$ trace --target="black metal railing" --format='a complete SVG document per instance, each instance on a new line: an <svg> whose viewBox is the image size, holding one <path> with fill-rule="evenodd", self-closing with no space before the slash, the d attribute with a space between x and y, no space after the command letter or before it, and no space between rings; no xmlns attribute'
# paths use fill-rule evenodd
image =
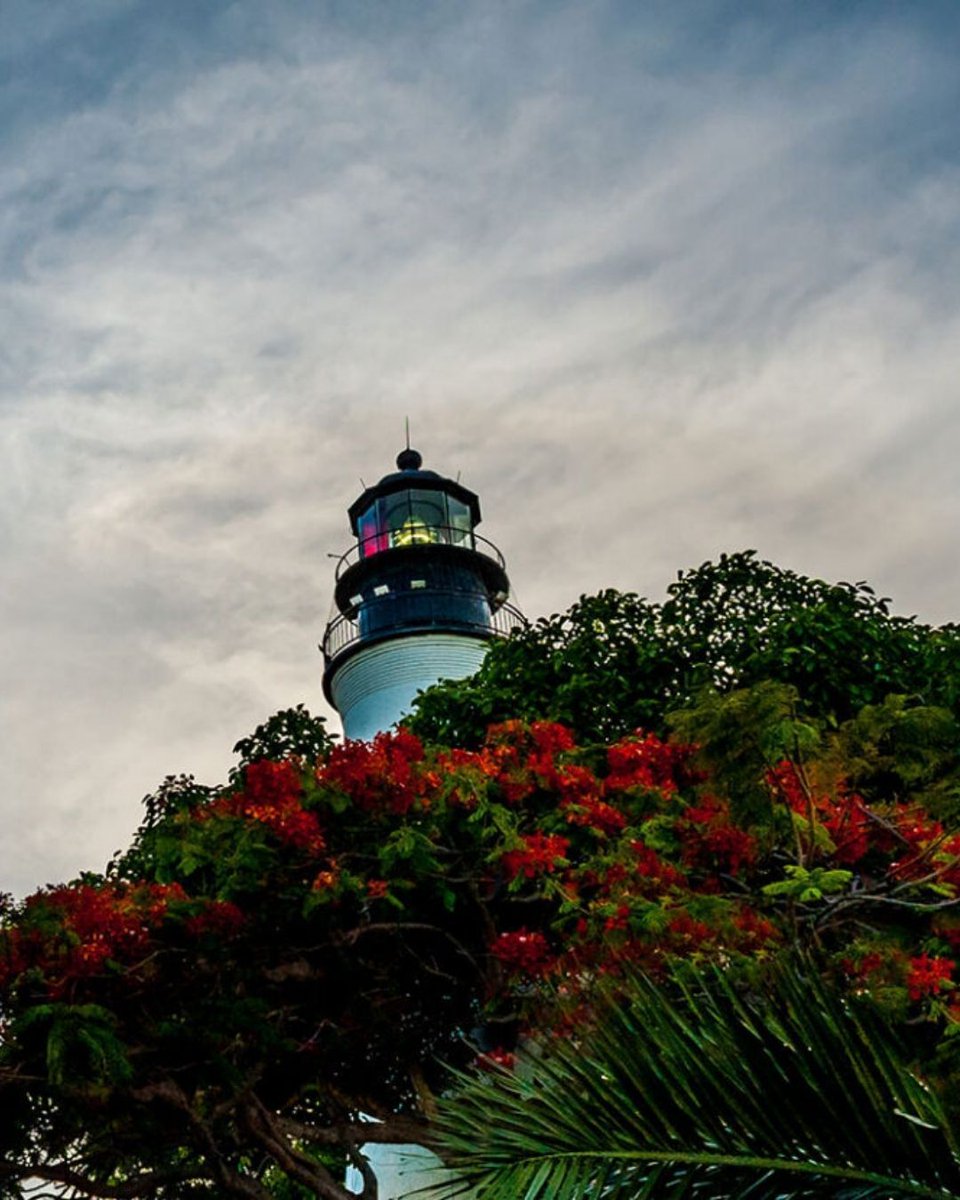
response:
<svg viewBox="0 0 960 1200"><path fill-rule="evenodd" d="M363 641L374 641L399 634L431 631L475 634L481 636L507 637L513 630L528 624L520 610L506 602L491 613L485 593L468 593L451 589L430 589L416 593L419 601L416 611L403 610L401 598L393 594L369 600L353 614L337 614L327 626L321 647L326 663L330 662L349 648ZM470 609L477 615L471 619Z"/></svg>
<svg viewBox="0 0 960 1200"><path fill-rule="evenodd" d="M475 551L496 562L500 568L505 569L505 560L499 549L491 542L470 530L448 525L428 525L424 523L371 535L360 540L340 557L336 570L335 577L338 582L345 571L359 562L368 560L374 555L394 549L402 549L416 546L447 545Z"/></svg>

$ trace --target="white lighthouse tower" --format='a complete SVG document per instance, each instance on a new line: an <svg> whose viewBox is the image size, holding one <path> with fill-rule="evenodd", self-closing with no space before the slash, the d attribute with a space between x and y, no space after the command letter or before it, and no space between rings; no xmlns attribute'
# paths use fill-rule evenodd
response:
<svg viewBox="0 0 960 1200"><path fill-rule="evenodd" d="M323 638L325 696L340 714L346 738L367 740L395 725L408 711L417 693L444 678L462 678L478 670L491 637L503 636L526 620L508 601L509 582L500 550L474 532L481 519L478 496L459 483L423 468L420 454L408 446L396 459L397 470L363 493L348 509L355 545L338 561L333 612ZM378 1180L380 1200L399 1200L441 1180L439 1160L421 1146L370 1145L366 1154ZM352 1166L347 1173L347 1186L359 1190L362 1180Z"/></svg>
<svg viewBox="0 0 960 1200"><path fill-rule="evenodd" d="M341 716L345 737L365 740L391 727L407 712L417 692L444 678L462 678L478 670L490 638L507 633L524 619L507 601L510 586L500 550L474 532L481 519L478 496L457 482L423 468L420 453L408 447L397 457L397 470L365 490L347 511L356 543L340 560L337 568L333 613L323 639L325 695Z"/></svg>

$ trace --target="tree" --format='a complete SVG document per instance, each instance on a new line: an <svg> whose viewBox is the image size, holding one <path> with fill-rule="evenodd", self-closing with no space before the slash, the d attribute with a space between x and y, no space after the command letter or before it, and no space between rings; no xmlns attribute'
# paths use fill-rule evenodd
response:
<svg viewBox="0 0 960 1200"><path fill-rule="evenodd" d="M579 1039L592 1027L598 998L640 969L658 981L677 960L722 964L732 985L757 988L782 957L801 948L831 987L863 1001L896 1026L916 1065L952 1114L957 1106L956 902L960 880L960 787L954 634L891 618L863 586L834 590L739 556L682 578L662 607L609 592L494 649L479 679L424 699L418 721L463 743L426 742L410 730L337 746L302 708L277 715L237 746L241 761L222 787L169 778L148 801L140 833L103 876L91 874L7 906L0 919L0 1105L0 1196L21 1196L24 1179L40 1179L77 1196L238 1197L344 1200L343 1164L364 1170L366 1200L377 1192L358 1147L373 1140L431 1143L435 1105L454 1071L479 1061L505 1063L536 1034ZM834 652L799 664L793 650L798 628ZM516 702L520 716L479 725ZM536 716L552 702L568 723Z"/></svg>
<svg viewBox="0 0 960 1200"><path fill-rule="evenodd" d="M841 721L895 693L960 712L960 627L934 628L890 613L888 600L877 596L867 584L826 584L760 560L748 550L679 574L662 605L610 590L580 600L566 613L544 618L491 647L479 672L469 680L448 682L423 694L408 726L427 740L459 745L478 745L489 723L515 717L556 720L572 726L584 740L612 740L638 727L664 732L668 712L689 705L706 685L725 692L768 680L793 686L809 714Z"/></svg>
<svg viewBox="0 0 960 1200"><path fill-rule="evenodd" d="M479 750L426 748L408 731L326 749L319 760L252 758L219 790L173 780L149 801L145 826L109 873L38 893L7 912L0 937L0 991L6 1028L0 1056L0 1096L9 1119L0 1136L0 1181L12 1197L29 1176L68 1186L74 1195L188 1197L215 1187L221 1195L343 1197L342 1164L363 1165L362 1141L432 1141L431 1116L451 1066L509 1061L519 1043L547 1029L572 1037L591 1024L597 989L639 968L660 976L674 960L722 961L731 978L757 979L794 945L816 953L823 974L902 1024L916 1052L950 1091L954 948L960 936L948 917L960 876L960 842L913 798L878 790L870 804L837 775L836 758L847 728L798 736L784 687L782 696L752 701L739 692L686 713L687 720L724 731L737 719L757 732L757 800L742 809L722 770L721 742L706 738L699 766L692 746L637 734L610 744L579 747L569 729L550 722L493 725ZM858 768L865 778L901 778L884 759L877 774L871 739L858 735ZM920 773L943 783L957 767L955 754Z"/></svg>

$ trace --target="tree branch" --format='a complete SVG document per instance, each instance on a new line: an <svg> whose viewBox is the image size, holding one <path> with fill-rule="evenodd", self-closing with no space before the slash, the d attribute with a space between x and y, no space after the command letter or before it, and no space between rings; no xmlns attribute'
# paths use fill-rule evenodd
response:
<svg viewBox="0 0 960 1200"><path fill-rule="evenodd" d="M92 1179L65 1165L31 1163L27 1165L15 1165L0 1161L0 1178L18 1180L33 1178L70 1187L87 1196L105 1200L133 1200L138 1197L154 1195L157 1188L165 1184L205 1178L202 1172L182 1168L147 1172L120 1183Z"/></svg>
<svg viewBox="0 0 960 1200"><path fill-rule="evenodd" d="M323 1165L297 1149L291 1142L277 1120L256 1096L251 1096L242 1111L245 1126L252 1137L271 1157L290 1178L304 1185L323 1200L349 1200L354 1194L349 1192L344 1185L338 1183ZM370 1200L377 1200L374 1192Z"/></svg>
<svg viewBox="0 0 960 1200"><path fill-rule="evenodd" d="M228 1195L240 1197L244 1200L272 1200L271 1194L257 1179L240 1174L229 1163L222 1152L210 1127L192 1107L188 1098L181 1088L171 1081L165 1080L139 1089L134 1094L138 1100L160 1100L184 1114L192 1129L201 1151L205 1155L214 1180L224 1188Z"/></svg>
<svg viewBox="0 0 960 1200"><path fill-rule="evenodd" d="M351 1142L375 1144L412 1144L429 1145L433 1139L430 1125L421 1118L399 1114L372 1121L360 1122L355 1121L334 1126L320 1127L283 1117L275 1118L276 1126L290 1137L321 1146L336 1146Z"/></svg>

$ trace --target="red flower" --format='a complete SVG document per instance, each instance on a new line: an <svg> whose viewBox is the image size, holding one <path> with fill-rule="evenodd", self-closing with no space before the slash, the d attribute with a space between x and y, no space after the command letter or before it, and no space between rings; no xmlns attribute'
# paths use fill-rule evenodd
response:
<svg viewBox="0 0 960 1200"><path fill-rule="evenodd" d="M542 976L548 971L554 960L546 938L542 933L521 928L515 931L501 933L491 946L490 952L508 971L533 976Z"/></svg>
<svg viewBox="0 0 960 1200"><path fill-rule="evenodd" d="M477 1056L476 1065L480 1070L488 1070L498 1067L505 1070L513 1070L516 1063L516 1054L498 1047Z"/></svg>
<svg viewBox="0 0 960 1200"><path fill-rule="evenodd" d="M681 912L667 923L667 932L685 948L695 949L705 943L716 940L717 933L704 923L691 917L689 913Z"/></svg>
<svg viewBox="0 0 960 1200"><path fill-rule="evenodd" d="M627 823L627 818L619 809L597 797L587 796L575 801L561 800L561 807L568 823L591 829L606 836L612 836L622 831Z"/></svg>
<svg viewBox="0 0 960 1200"><path fill-rule="evenodd" d="M606 931L625 930L627 926L631 912L629 906L625 904L621 904L617 906L615 913L607 917L604 923L604 928Z"/></svg>
<svg viewBox="0 0 960 1200"><path fill-rule="evenodd" d="M188 919L185 923L186 931L194 936L209 934L224 938L229 938L235 935L245 922L246 918L238 906L228 901L213 900L208 902L204 910L199 914Z"/></svg>
<svg viewBox="0 0 960 1200"><path fill-rule="evenodd" d="M688 865L720 870L735 876L744 865L753 865L757 856L757 845L753 836L731 823L729 803L709 795L703 799L700 805L689 807L675 825L683 845L683 860Z"/></svg>
<svg viewBox="0 0 960 1200"><path fill-rule="evenodd" d="M829 834L834 845L833 858L839 863L850 865L859 862L871 847L872 824L866 804L860 796L850 792L841 784L835 797L811 792L805 787L797 766L788 760L783 760L766 774L766 781L775 794L798 815L807 817L811 808L815 817Z"/></svg>
<svg viewBox="0 0 960 1200"><path fill-rule="evenodd" d="M644 894L658 894L670 888L684 885L686 881L683 873L664 860L641 841L636 840L629 843L635 857L631 864L633 877L642 881ZM608 880L617 878L612 871L608 873Z"/></svg>
<svg viewBox="0 0 960 1200"><path fill-rule="evenodd" d="M560 862L564 861L570 844L568 839L561 836L537 833L523 837L524 848L507 852L502 855L501 861L509 878L513 879L522 874L527 878L532 878L538 874L551 873Z"/></svg>
<svg viewBox="0 0 960 1200"><path fill-rule="evenodd" d="M259 760L248 765L245 770L242 790L225 795L195 811L199 820L222 814L252 820L264 825L282 842L313 855L322 853L326 843L316 813L303 809L301 780L297 767L288 761Z"/></svg>
<svg viewBox="0 0 960 1200"><path fill-rule="evenodd" d="M781 941L781 934L774 924L751 909L744 906L737 913L733 919L734 926L740 935L737 940L738 950L758 949L772 942Z"/></svg>
<svg viewBox="0 0 960 1200"><path fill-rule="evenodd" d="M646 735L638 731L635 737L624 739L608 748L607 754L608 772L605 782L607 792L634 789L654 789L669 794L675 793L680 787L698 777L689 767L689 761L696 748L689 745L664 743L653 734Z"/></svg>
<svg viewBox="0 0 960 1200"><path fill-rule="evenodd" d="M807 799L795 764L788 760L782 760L776 766L767 771L765 776L767 784L776 795L786 803L791 810L802 815L806 813L807 807Z"/></svg>
<svg viewBox="0 0 960 1200"><path fill-rule="evenodd" d="M317 770L317 781L340 789L360 810L371 812L380 811L403 815L419 802L423 804L438 780L437 775L419 768L425 756L422 744L412 733L402 730L380 733L371 742L347 741L333 748L326 761Z"/></svg>
<svg viewBox="0 0 960 1200"><path fill-rule="evenodd" d="M148 954L156 927L164 920L170 903L189 899L179 884L142 883L134 885L106 883L97 886L89 884L66 885L42 890L25 901L23 926L5 931L3 952L2 983L7 983L26 969L39 969L45 976L52 995L60 995L70 981L100 974L109 962L130 966Z"/></svg>
<svg viewBox="0 0 960 1200"><path fill-rule="evenodd" d="M906 981L911 1001L918 1001L926 996L938 994L942 984L949 981L955 966L955 961L941 957L933 957L923 954L909 960L909 968Z"/></svg>

